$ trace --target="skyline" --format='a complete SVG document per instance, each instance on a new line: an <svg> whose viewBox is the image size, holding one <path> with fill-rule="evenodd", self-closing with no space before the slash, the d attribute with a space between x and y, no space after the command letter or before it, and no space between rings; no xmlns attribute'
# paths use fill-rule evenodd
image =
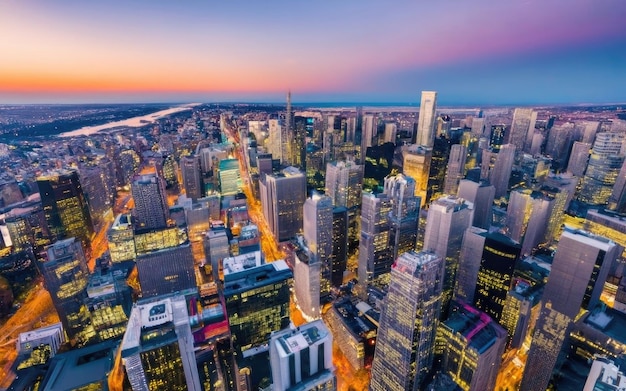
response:
<svg viewBox="0 0 626 391"><path fill-rule="evenodd" d="M153 4L146 1L132 2L85 3L67 0L50 3L38 0L26 2L2 2L0 8L0 50L7 58L0 65L0 103L107 103L217 101L283 102L286 91L292 90L295 102L401 102L418 105L420 90L437 90L441 105L486 104L626 103L626 53L626 31L619 20L626 10L626 3L618 0L537 1L456 3L451 0L430 4L399 1L392 8L374 1L350 2L335 4L289 3L279 0L271 4L250 2L244 7L225 2L216 4L198 2Z"/></svg>

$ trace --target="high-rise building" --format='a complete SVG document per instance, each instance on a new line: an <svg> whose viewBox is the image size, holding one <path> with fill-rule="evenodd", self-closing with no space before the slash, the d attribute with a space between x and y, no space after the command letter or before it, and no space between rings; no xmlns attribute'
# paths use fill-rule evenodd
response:
<svg viewBox="0 0 626 391"><path fill-rule="evenodd" d="M317 194L316 192L304 202L303 215L304 237L306 244L312 255L311 263L320 263L319 267L321 272L320 285L320 296L327 296L330 292L332 273L333 235L333 209L332 200L329 196Z"/></svg>
<svg viewBox="0 0 626 391"><path fill-rule="evenodd" d="M497 155L494 166L489 172L489 180L495 189L495 197L498 198L504 196L507 192L515 156L516 148L513 144L504 144L501 148Z"/></svg>
<svg viewBox="0 0 626 391"><path fill-rule="evenodd" d="M191 198L194 201L202 197L202 190L201 171L199 158L196 156L186 156L180 158L180 164L179 164L182 174L183 187L187 197Z"/></svg>
<svg viewBox="0 0 626 391"><path fill-rule="evenodd" d="M577 141L573 143L567 167L567 171L571 173L575 176L580 178L584 175L587 165L591 148L591 144Z"/></svg>
<svg viewBox="0 0 626 391"><path fill-rule="evenodd" d="M454 294L454 299L458 301L469 303L473 303L477 278L480 267L482 255L484 248L486 236L489 231L473 226L466 230L463 238L456 284Z"/></svg>
<svg viewBox="0 0 626 391"><path fill-rule="evenodd" d="M55 243L47 248L47 257L39 262L38 265L44 278L46 288L50 293L54 306L69 338L79 345L84 345L97 338L91 322L90 314L84 301L87 297L87 288L89 277L89 272L83 249L80 242L74 238L69 238Z"/></svg>
<svg viewBox="0 0 626 391"><path fill-rule="evenodd" d="M184 296L171 296L147 301L140 301L133 306L125 334L121 346L121 355L128 379L133 391L155 390L182 390L197 391L201 390L193 343L194 339L191 331L189 317L187 309L188 305Z"/></svg>
<svg viewBox="0 0 626 391"><path fill-rule="evenodd" d="M306 197L306 175L294 167L287 167L277 174L265 175L260 182L260 193L264 216L274 236L276 241L280 242L288 240L296 236L302 229L302 210Z"/></svg>
<svg viewBox="0 0 626 391"><path fill-rule="evenodd" d="M622 166L615 181L611 195L608 200L608 204L609 209L616 211L619 213L626 213L626 160L622 165Z"/></svg>
<svg viewBox="0 0 626 391"><path fill-rule="evenodd" d="M419 220L420 204L420 198L414 196L415 182L412 178L400 174L385 178L384 185L384 192L391 200L392 207L389 216L390 231L389 242L389 246L392 250L392 258L395 259L405 252L415 250L417 242L417 236Z"/></svg>
<svg viewBox="0 0 626 391"><path fill-rule="evenodd" d="M298 116L294 118L293 127L293 139L291 149L291 164L296 167L300 168L303 172L307 172L306 161L306 139L308 130L313 127L314 118Z"/></svg>
<svg viewBox="0 0 626 391"><path fill-rule="evenodd" d="M384 300L381 314L375 353L372 365L370 391L387 391L392 390L403 391L410 390L414 391L419 390L422 382L432 366L437 325L440 312L442 283L444 274L443 259L429 252L409 252L400 256L392 267L388 293Z"/></svg>
<svg viewBox="0 0 626 391"><path fill-rule="evenodd" d="M473 215L473 205L462 199L451 196L443 196L432 203L429 208L425 230L423 250L431 251L444 260L445 268L442 296L442 316L447 313L448 304L452 297L458 268L463 237L466 230L472 225Z"/></svg>
<svg viewBox="0 0 626 391"><path fill-rule="evenodd" d="M509 238L499 233L487 233L485 237L484 245L480 261L473 298L473 305L477 308L488 314L491 318L497 321L501 318L507 294L511 287L514 268L520 253L520 245ZM463 260L464 263L469 260Z"/></svg>
<svg viewBox="0 0 626 391"><path fill-rule="evenodd" d="M501 146L505 144L506 126L503 124L491 125L491 130L489 138L489 147L496 153L500 151Z"/></svg>
<svg viewBox="0 0 626 391"><path fill-rule="evenodd" d="M218 173L219 177L220 192L222 196L227 195L235 195L241 191L241 180L239 163L237 159L224 159L219 162L219 169Z"/></svg>
<svg viewBox="0 0 626 391"><path fill-rule="evenodd" d="M361 203L361 196L363 177L363 166L357 164L353 161L344 161L328 163L326 169L326 193L332 200L334 206L342 206L348 208L358 207Z"/></svg>
<svg viewBox="0 0 626 391"><path fill-rule="evenodd" d="M292 154L291 152L293 147L293 132L292 128L293 124L293 114L291 104L291 92L289 91L287 95L286 108L284 123L280 130L281 148L281 163L286 166L294 164L291 160Z"/></svg>
<svg viewBox="0 0 626 391"><path fill-rule="evenodd" d="M332 286L338 287L343 284L343 275L346 269L348 254L348 239L350 216L348 209L344 207L333 207L332 222L332 248L330 264L330 281Z"/></svg>
<svg viewBox="0 0 626 391"><path fill-rule="evenodd" d="M190 244L187 243L182 245L149 252L138 256L136 260L139 281L141 286L143 297L148 297L161 295L194 288L197 287L196 279L194 270L195 266Z"/></svg>
<svg viewBox="0 0 626 391"><path fill-rule="evenodd" d="M573 321L581 309L592 310L600 301L600 297L609 270L623 250L619 245L603 237L593 235L584 231L566 228L560 238L547 283L544 290L539 317L536 324L520 389L524 391L545 390L548 386L552 372L558 362L558 357Z"/></svg>
<svg viewBox="0 0 626 391"><path fill-rule="evenodd" d="M444 194L452 195L456 195L459 187L459 183L464 177L466 159L467 155L467 149L464 145L456 144L452 145L449 158L445 176L445 181L443 191Z"/></svg>
<svg viewBox="0 0 626 391"><path fill-rule="evenodd" d="M269 343L271 332L283 329L289 325L290 313L289 309L290 297L290 288L292 281L292 273L284 261L281 260L248 268L234 268L233 272L225 272L223 290L226 309L234 346L239 350L243 351Z"/></svg>
<svg viewBox="0 0 626 391"><path fill-rule="evenodd" d="M495 384L507 340L507 332L486 314L466 304L453 303L449 317L439 325L437 333L438 344L444 345L442 363L442 372L448 375L460 389L467 391L495 390Z"/></svg>
<svg viewBox="0 0 626 391"><path fill-rule="evenodd" d="M386 194L381 194L363 193L362 201L361 222L361 234L359 248L358 279L361 284L367 285L371 284L379 286L387 285L392 263L393 263L392 252L389 246L389 216L392 206L391 201ZM384 281L378 282L380 277L384 277Z"/></svg>
<svg viewBox="0 0 626 391"><path fill-rule="evenodd" d="M324 285L321 280L322 276L321 265L314 257L310 250L305 247L296 249L293 262L294 288L295 300L300 310L305 317L309 319L316 319L320 317L321 297L321 293L322 289L328 289L328 282L324 281Z"/></svg>
<svg viewBox="0 0 626 391"><path fill-rule="evenodd" d="M385 143L389 142L395 144L396 144L397 132L397 124L395 123L385 123L383 143L384 142Z"/></svg>
<svg viewBox="0 0 626 391"><path fill-rule="evenodd" d="M131 186L131 191L135 204L133 214L137 228L148 229L158 229L166 227L169 216L169 210L165 188L165 181L154 173L139 176L134 179Z"/></svg>
<svg viewBox="0 0 626 391"><path fill-rule="evenodd" d="M433 91L422 91L417 130L416 144L428 147L432 147L433 145L435 134L436 114L437 96L437 92Z"/></svg>
<svg viewBox="0 0 626 391"><path fill-rule="evenodd" d="M537 112L530 108L516 108L514 112L511 126L507 143L515 145L515 150L520 154L525 151L527 147L530 147L537 117Z"/></svg>
<svg viewBox="0 0 626 391"><path fill-rule="evenodd" d="M612 390L611 389L617 390L626 388L626 377L623 369L621 368L612 361L605 357L595 357L585 383L583 391Z"/></svg>
<svg viewBox="0 0 626 391"><path fill-rule="evenodd" d="M76 171L64 170L55 170L37 178L37 183L46 220L53 241L74 237L82 242L83 246L89 246L94 233L94 229L87 201L84 194Z"/></svg>
<svg viewBox="0 0 626 391"><path fill-rule="evenodd" d="M511 192L507 210L506 225L509 237L515 241L522 243L522 255L529 255L532 249L536 247L544 238L545 233L550 215L554 206L554 201L539 191L534 191L530 189L519 188Z"/></svg>
<svg viewBox="0 0 626 391"><path fill-rule="evenodd" d="M115 263L134 260L136 256L135 242L134 237L134 232L132 224L132 218L130 214L119 214L115 219L113 223L107 232L107 239L111 261Z"/></svg>
<svg viewBox="0 0 626 391"><path fill-rule="evenodd" d="M332 362L332 335L324 323L320 319L297 327L291 326L285 329L272 333L269 348L270 361L273 381L271 389L276 391L299 390L333 391L337 389L336 378L334 373L335 369Z"/></svg>
<svg viewBox="0 0 626 391"><path fill-rule="evenodd" d="M578 200L585 203L593 205L606 205L611 195L620 171L625 160L626 142L626 136L622 133L617 133L606 132L602 133L598 133L595 140L584 176L580 184L580 191L578 195Z"/></svg>
<svg viewBox="0 0 626 391"><path fill-rule="evenodd" d="M533 310L538 303L543 287L542 283L531 286L526 280L514 278L512 289L508 292L506 299L500 323L508 332L510 337L510 341L509 346L513 348L519 348L525 340L533 315Z"/></svg>
<svg viewBox="0 0 626 391"><path fill-rule="evenodd" d="M407 176L412 178L415 182L415 195L420 197L421 206L423 207L426 203L429 176L430 172L430 166L433 152L431 147L424 147L420 145L410 145L404 156L402 173Z"/></svg>
<svg viewBox="0 0 626 391"><path fill-rule="evenodd" d="M466 200L472 203L474 207L474 215L472 225L484 229L488 229L491 224L491 212L496 189L486 181L481 181L480 183L464 179L459 182L458 197Z"/></svg>

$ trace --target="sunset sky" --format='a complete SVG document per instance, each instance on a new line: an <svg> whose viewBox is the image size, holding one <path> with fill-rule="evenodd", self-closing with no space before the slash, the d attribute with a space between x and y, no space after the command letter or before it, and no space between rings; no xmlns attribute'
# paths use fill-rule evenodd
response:
<svg viewBox="0 0 626 391"><path fill-rule="evenodd" d="M290 88L295 102L374 102L419 103L420 90L438 90L441 104L517 104L626 102L626 0L416 0L224 1L190 0L183 1L125 0L91 1L77 0L0 0L0 103L141 102L283 101Z"/></svg>

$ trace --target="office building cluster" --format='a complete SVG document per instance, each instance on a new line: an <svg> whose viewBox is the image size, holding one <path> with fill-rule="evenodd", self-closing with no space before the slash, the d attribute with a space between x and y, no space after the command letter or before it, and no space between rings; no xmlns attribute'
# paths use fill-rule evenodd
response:
<svg viewBox="0 0 626 391"><path fill-rule="evenodd" d="M15 145L20 154L0 183L1 283L0 311L10 312L30 329L12 336L17 354L12 389L253 390L333 390L349 388L376 390L546 390L619 386L626 340L626 125L610 111L583 112L544 108L441 109L437 105L437 92L423 91L419 108L305 108L293 104L289 92L286 106L200 105L186 113L139 128L126 128L37 145ZM38 321L9 303L34 290L25 303ZM38 301L50 294L51 308Z"/></svg>

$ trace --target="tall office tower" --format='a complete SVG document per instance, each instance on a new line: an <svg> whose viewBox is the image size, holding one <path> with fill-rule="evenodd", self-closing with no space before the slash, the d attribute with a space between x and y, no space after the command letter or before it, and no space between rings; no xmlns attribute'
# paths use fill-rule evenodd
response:
<svg viewBox="0 0 626 391"><path fill-rule="evenodd" d="M282 161L283 145L284 143L282 137L283 137L282 130L283 127L277 119L269 119L268 122L268 139L266 143L267 151L271 154L273 158Z"/></svg>
<svg viewBox="0 0 626 391"><path fill-rule="evenodd" d="M475 287L473 297L473 305L477 308L486 313L492 318L498 322L501 318L505 301L508 293L511 287L514 268L517 260L520 254L520 245L504 235L497 233L489 233L484 236L485 239L482 253L479 260L480 264L475 282ZM463 259L460 262L475 264L477 260Z"/></svg>
<svg viewBox="0 0 626 391"><path fill-rule="evenodd" d="M489 138L489 145L491 149L495 152L499 152L501 146L505 144L506 126L503 124L496 125L491 125L491 132Z"/></svg>
<svg viewBox="0 0 626 391"><path fill-rule="evenodd" d="M473 205L462 199L451 196L443 196L432 203L429 208L425 230L423 250L434 252L438 256L444 260L445 268L442 296L442 315L447 314L448 305L452 297L456 278L464 233L472 225L473 215Z"/></svg>
<svg viewBox="0 0 626 391"><path fill-rule="evenodd" d="M558 168L564 168L567 163L568 154L572 144L576 136L576 132L574 123L568 122L569 123L559 124L550 129L548 135L544 151L546 155L548 155L552 158L554 166Z"/></svg>
<svg viewBox="0 0 626 391"><path fill-rule="evenodd" d="M450 136L451 128L452 123L450 115L442 115L437 116L435 127L435 137L443 136L448 137ZM417 135L414 135L413 142L414 144L416 141ZM417 123L416 126L417 128Z"/></svg>
<svg viewBox="0 0 626 391"><path fill-rule="evenodd" d="M364 166L356 164L352 160L328 163L326 167L326 193L333 200L333 204L337 207L345 207L348 211L348 244L350 253L357 248L359 239L359 218L362 194Z"/></svg>
<svg viewBox="0 0 626 391"><path fill-rule="evenodd" d="M80 346L88 343L96 337L95 332L91 323L90 314L84 302L87 297L87 288L89 273L87 264L81 243L74 238L69 238L55 243L47 248L47 259L41 260L38 265L44 278L46 288L50 293L55 308L70 340L74 340Z"/></svg>
<svg viewBox="0 0 626 391"><path fill-rule="evenodd" d="M397 132L397 124L393 123L386 123L385 125L383 142L385 143L389 142L395 144L396 144Z"/></svg>
<svg viewBox="0 0 626 391"><path fill-rule="evenodd" d="M81 241L83 245L88 247L94 234L94 230L87 201L85 197L76 171L64 170L55 170L37 178L37 182L46 221L53 241L74 237Z"/></svg>
<svg viewBox="0 0 626 391"><path fill-rule="evenodd" d="M467 148L459 144L452 145L448 162L443 190L444 194L454 195L457 194L459 187L459 183L464 176L466 159L467 157Z"/></svg>
<svg viewBox="0 0 626 391"><path fill-rule="evenodd" d="M292 165L298 167L304 172L306 172L306 140L308 128L313 126L314 119L300 116L294 117L293 126L293 139L291 149L291 159Z"/></svg>
<svg viewBox="0 0 626 391"><path fill-rule="evenodd" d="M543 224L545 226L543 238L540 238L538 243L549 243L555 239L559 232L564 218L565 211L567 208L567 200L571 193L566 189L560 189L547 186L543 186L540 190L543 194L544 198L550 201L550 209L548 213L547 220L544 222L538 222L539 224ZM529 225L530 229L534 229L535 225Z"/></svg>
<svg viewBox="0 0 626 391"><path fill-rule="evenodd" d="M264 216L267 221L276 241L280 242L288 240L296 236L302 229L302 210L306 197L306 176L301 171L294 167L287 167L278 174L266 175L260 180L260 193Z"/></svg>
<svg viewBox="0 0 626 391"><path fill-rule="evenodd" d="M207 260L211 265L213 280L217 282L220 278L219 272L223 259L230 256L229 240L226 231L224 227L212 227L207 233L204 240L205 253Z"/></svg>
<svg viewBox="0 0 626 391"><path fill-rule="evenodd" d="M136 227L143 229L157 229L166 227L169 216L169 208L167 202L164 180L153 173L139 176L135 178L131 186L131 191L135 204L133 212L136 222Z"/></svg>
<svg viewBox="0 0 626 391"><path fill-rule="evenodd" d="M113 198L113 193L109 194L106 182L105 171L102 167L93 167L81 166L79 170L79 178L83 192L89 207L90 215L94 221L98 222L102 221L105 213L111 209Z"/></svg>
<svg viewBox="0 0 626 391"><path fill-rule="evenodd" d="M523 153L530 144L529 140L531 140L534 133L534 130L537 117L537 112L530 108L516 108L514 112L511 126L507 143L514 145L518 154Z"/></svg>
<svg viewBox="0 0 626 391"><path fill-rule="evenodd" d="M290 287L292 283L292 273L284 261L280 260L250 268L241 267L239 271L224 274L224 299L232 337L233 345L239 350L243 351L269 343L271 332L283 329L289 325L290 313L289 309L290 297Z"/></svg>
<svg viewBox="0 0 626 391"><path fill-rule="evenodd" d="M557 364L558 357L573 321L581 309L592 310L600 301L600 296L609 270L623 250L619 245L603 237L593 235L583 231L566 228L560 238L554 258L549 278L543 293L542 302L520 388L523 391L545 390L548 386L552 372Z"/></svg>
<svg viewBox="0 0 626 391"><path fill-rule="evenodd" d="M407 390L419 390L422 382L431 368L435 344L435 336L440 312L442 285L444 270L443 260L434 254L427 252L409 252L400 256L392 266L388 293L384 300L381 313L375 353L372 365L370 391Z"/></svg>
<svg viewBox="0 0 626 391"><path fill-rule="evenodd" d="M542 293L543 283L533 287L526 281L522 279L515 279L512 288L507 294L503 311L500 323L508 332L510 337L510 347L515 348L521 347L526 337L529 327L533 308L538 302Z"/></svg>
<svg viewBox="0 0 626 391"><path fill-rule="evenodd" d="M448 159L450 154L451 142L449 139L442 137L436 137L434 143L429 171L429 176L427 186L426 199L425 203L430 204L431 200L444 194L443 192L445 180L446 168L448 163Z"/></svg>
<svg viewBox="0 0 626 391"><path fill-rule="evenodd" d="M362 123L361 153L362 158L360 162L364 164L367 148L377 144L373 144L374 136L378 135L377 134L377 118L373 115L369 114L363 116Z"/></svg>
<svg viewBox="0 0 626 391"><path fill-rule="evenodd" d="M222 196L227 195L235 195L241 192L241 179L239 163L237 159L224 159L219 162L219 173L218 171L219 178L220 192Z"/></svg>
<svg viewBox="0 0 626 391"><path fill-rule="evenodd" d="M591 144L594 142L597 132L600 130L601 126L600 122L594 121L583 121L576 125L580 125L580 129L581 133L580 138L581 142Z"/></svg>
<svg viewBox="0 0 626 391"><path fill-rule="evenodd" d="M294 138L293 137L293 132L292 128L293 124L293 114L291 104L291 92L289 91L287 95L286 110L284 124L280 131L281 135L281 163L284 165L292 165L295 163L291 161Z"/></svg>
<svg viewBox="0 0 626 391"><path fill-rule="evenodd" d="M121 344L121 355L128 379L133 391L179 390L200 391L201 389L194 351L193 338L187 309L188 305L184 296L171 296L164 298L141 301L133 306L125 334Z"/></svg>
<svg viewBox="0 0 626 391"><path fill-rule="evenodd" d="M418 122L416 144L428 147L432 147L433 145L435 134L436 115L437 93L434 91L422 91Z"/></svg>
<svg viewBox="0 0 626 391"><path fill-rule="evenodd" d="M360 283L366 286L371 284L377 286L386 286L388 282L391 265L393 261L392 252L389 247L389 215L392 207L390 198L385 194L381 194L363 193L361 216L361 233L359 246L358 279ZM382 276L384 281L378 281Z"/></svg>
<svg viewBox="0 0 626 391"><path fill-rule="evenodd" d="M146 253L138 256L136 260L139 281L143 297L157 296L193 288L197 287L194 269L194 261L190 245L191 244L187 243L179 246L167 248Z"/></svg>
<svg viewBox="0 0 626 391"><path fill-rule="evenodd" d="M384 193L388 196L392 203L392 207L389 216L390 233L389 240L389 246L392 250L392 259L396 258L405 252L415 250L416 246L420 207L420 198L413 195L415 183L412 178L400 174L385 178L384 187Z"/></svg>
<svg viewBox="0 0 626 391"><path fill-rule="evenodd" d="M107 239L109 250L109 254L112 262L116 263L133 260L135 259L136 255L134 236L134 232L132 224L132 219L130 214L119 214L115 219L113 223L107 232Z"/></svg>
<svg viewBox="0 0 626 391"><path fill-rule="evenodd" d="M322 285L321 280L322 273L320 263L316 261L310 250L303 245L295 250L293 266L295 300L302 314L308 319L318 319L320 316L320 309Z"/></svg>
<svg viewBox="0 0 626 391"><path fill-rule="evenodd" d="M338 287L343 284L343 275L346 269L348 254L348 239L350 216L348 209L344 207L334 207L332 215L332 249L330 263L331 268L330 281L333 286Z"/></svg>
<svg viewBox="0 0 626 391"><path fill-rule="evenodd" d="M592 145L588 143L583 143L577 141L573 143L567 167L567 171L571 173L575 176L581 178L584 174L587 167L591 146Z"/></svg>
<svg viewBox="0 0 626 391"><path fill-rule="evenodd" d="M606 205L610 196L621 168L625 160L626 148L626 136L622 133L613 133L605 132L596 134L596 139L593 146L585 174L580 185L581 189L578 195L578 200L591 205Z"/></svg>
<svg viewBox="0 0 626 391"><path fill-rule="evenodd" d="M625 370L611 360L606 357L600 356L595 357L583 388L583 391L608 390L617 390L626 388L626 381Z"/></svg>
<svg viewBox="0 0 626 391"><path fill-rule="evenodd" d="M363 177L363 166L355 163L353 160L344 161L328 163L326 167L326 193L332 200L334 206L342 206L350 209L361 205L361 197Z"/></svg>
<svg viewBox="0 0 626 391"><path fill-rule="evenodd" d="M186 156L180 158L180 167L182 174L183 187L187 196L195 201L197 199L202 197L202 186L201 175L200 162L197 156Z"/></svg>
<svg viewBox="0 0 626 391"><path fill-rule="evenodd" d="M534 191L530 189L519 188L511 192L507 210L506 225L509 237L513 240L522 244L522 255L530 255L532 249L542 242L544 237L548 220L554 205L552 200L539 191Z"/></svg>
<svg viewBox="0 0 626 391"><path fill-rule="evenodd" d="M473 391L494 390L497 376L507 341L507 332L486 314L474 308L467 304L453 303L449 318L439 325L437 333L438 343L445 344L442 362L442 372L448 375L460 389L467 391Z"/></svg>
<svg viewBox="0 0 626 391"><path fill-rule="evenodd" d="M616 211L620 213L626 213L626 160L622 165L617 178L615 181L611 195L608 201L608 205L609 209Z"/></svg>
<svg viewBox="0 0 626 391"><path fill-rule="evenodd" d="M478 118L474 117L476 118L472 118L471 133L477 137L482 137L484 133L485 127L485 118Z"/></svg>
<svg viewBox="0 0 626 391"><path fill-rule="evenodd" d="M292 325L285 329L272 334L269 346L270 362L273 382L271 389L275 391L300 390L333 391L337 389L335 370L332 361L332 335L322 320L317 320L302 325L296 328Z"/></svg>
<svg viewBox="0 0 626 391"><path fill-rule="evenodd" d="M431 161L433 153L432 148L428 148L418 145L411 145L406 152L403 159L403 168L402 173L406 176L413 178L415 182L415 195L420 197L421 206L423 207L426 203L427 192Z"/></svg>
<svg viewBox="0 0 626 391"><path fill-rule="evenodd" d="M513 144L507 144L502 146L496 158L494 167L489 173L489 180L495 189L495 198L499 198L506 195L514 161L516 148Z"/></svg>
<svg viewBox="0 0 626 391"><path fill-rule="evenodd" d="M491 213L495 192L495 188L487 182L481 181L480 183L464 179L459 182L459 186L457 196L472 203L474 207L474 215L472 225L480 228L487 229L491 226Z"/></svg>
<svg viewBox="0 0 626 391"><path fill-rule="evenodd" d="M312 258L309 263L320 263L319 267L321 274L319 278L320 282L320 296L327 296L330 292L332 273L333 233L333 207L331 197L314 192L311 197L307 198L304 204L303 211L303 235L306 242L306 245L311 252Z"/></svg>

